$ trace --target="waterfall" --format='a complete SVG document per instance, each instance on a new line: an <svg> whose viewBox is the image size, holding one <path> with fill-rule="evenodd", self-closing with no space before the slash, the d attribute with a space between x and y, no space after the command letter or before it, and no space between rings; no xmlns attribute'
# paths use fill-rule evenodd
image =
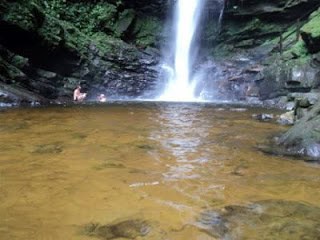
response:
<svg viewBox="0 0 320 240"><path fill-rule="evenodd" d="M222 21L225 8L224 1L221 1L221 8L218 21L219 33L221 29L221 27Z"/></svg>
<svg viewBox="0 0 320 240"><path fill-rule="evenodd" d="M175 44L174 48L175 52L173 66L165 66L166 69L172 69L167 72L171 72L168 81L165 91L160 98L161 100L170 101L192 101L196 100L194 93L196 84L192 77L191 70L193 61L192 56L193 56L192 52L193 48L192 45L199 21L201 11L204 0L178 0L175 12L175 20L176 24L175 28Z"/></svg>

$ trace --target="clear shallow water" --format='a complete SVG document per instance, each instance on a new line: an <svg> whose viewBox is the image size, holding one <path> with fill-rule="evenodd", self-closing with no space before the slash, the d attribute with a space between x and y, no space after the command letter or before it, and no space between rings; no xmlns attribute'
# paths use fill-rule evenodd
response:
<svg viewBox="0 0 320 240"><path fill-rule="evenodd" d="M244 111L230 107L221 108L205 104L188 104L145 103L141 104L118 104L95 106L56 107L28 109L14 109L0 113L0 239L67 239L71 240L94 239L79 232L80 227L89 223L107 224L129 219L142 219L150 222L153 227L148 235L136 239L214 239L198 227L197 220L203 211L210 209L218 209L231 204L241 205L268 199L280 199L307 203L320 207L320 178L318 166L282 157L264 155L255 149L256 145L263 142L269 136L286 129L278 124L257 122L250 117L254 113L269 112L261 109L250 109Z"/></svg>

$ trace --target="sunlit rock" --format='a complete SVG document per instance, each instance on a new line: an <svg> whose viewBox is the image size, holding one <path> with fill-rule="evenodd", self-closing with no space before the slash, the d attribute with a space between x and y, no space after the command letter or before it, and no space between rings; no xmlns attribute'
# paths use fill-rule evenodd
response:
<svg viewBox="0 0 320 240"><path fill-rule="evenodd" d="M283 114L281 114L278 120L279 123L283 125L292 125L294 124L295 116L294 111L290 111L288 112L287 112Z"/></svg>
<svg viewBox="0 0 320 240"><path fill-rule="evenodd" d="M261 114L256 114L252 115L253 118L260 121L269 121L273 119L274 117L274 115L273 114L269 114L263 113Z"/></svg>

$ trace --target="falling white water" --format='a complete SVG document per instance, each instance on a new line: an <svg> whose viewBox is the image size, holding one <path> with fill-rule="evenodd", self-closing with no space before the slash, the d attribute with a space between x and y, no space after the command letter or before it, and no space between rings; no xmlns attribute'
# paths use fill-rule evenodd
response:
<svg viewBox="0 0 320 240"><path fill-rule="evenodd" d="M195 101L196 99L194 93L196 85L195 81L192 81L190 69L192 68L192 58L191 60L192 52L192 44L199 20L200 12L201 14L202 4L203 0L178 0L176 8L176 23L175 50L174 67L170 67L174 70L169 79L169 81L164 93L160 98L161 100L172 101Z"/></svg>
<svg viewBox="0 0 320 240"><path fill-rule="evenodd" d="M218 21L219 31L220 33L222 21L225 8L224 1L222 1L220 0L221 4L221 8Z"/></svg>

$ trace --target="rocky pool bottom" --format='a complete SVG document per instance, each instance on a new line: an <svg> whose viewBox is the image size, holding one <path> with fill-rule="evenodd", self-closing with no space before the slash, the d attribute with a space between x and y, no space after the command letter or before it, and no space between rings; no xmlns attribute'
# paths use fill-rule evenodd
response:
<svg viewBox="0 0 320 240"><path fill-rule="evenodd" d="M168 104L164 103L117 103L95 106L80 105L67 107L23 108L0 111L0 234L2 239L68 239L72 240L105 239L173 239L177 240L192 239L320 239L320 188L319 165L287 157L265 154L256 147L265 144L265 140L289 129L272 121L263 122L253 119L252 115L262 113L277 115L281 113L273 110L227 106L218 106L202 103L195 104L187 103Z"/></svg>

